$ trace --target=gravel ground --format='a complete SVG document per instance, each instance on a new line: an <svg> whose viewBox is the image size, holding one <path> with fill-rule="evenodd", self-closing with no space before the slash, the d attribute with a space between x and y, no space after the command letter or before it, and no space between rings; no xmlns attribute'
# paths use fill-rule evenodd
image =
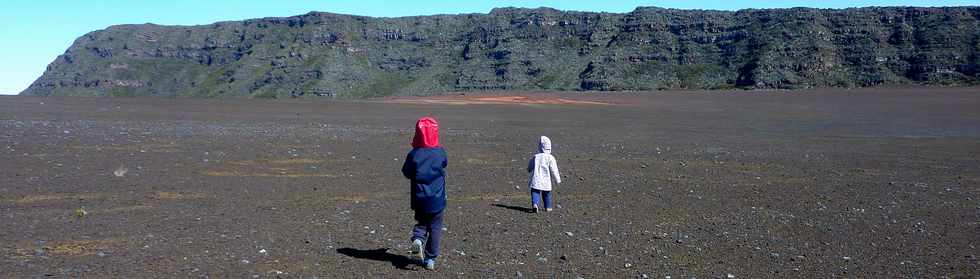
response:
<svg viewBox="0 0 980 279"><path fill-rule="evenodd" d="M354 102L324 102L126 98L68 98L0 97L0 277L9 278L277 278L390 278L394 277L573 278L977 278L980 231L980 88L953 89L892 89L783 92L515 93L612 104L505 104L393 103L383 99ZM442 142L450 155L446 233L437 271L423 271L406 256L412 219L408 204L408 186L398 170L409 147L414 119L431 114L441 121ZM526 165L541 134L551 137L565 183L555 186L558 208L552 213L529 214Z"/></svg>

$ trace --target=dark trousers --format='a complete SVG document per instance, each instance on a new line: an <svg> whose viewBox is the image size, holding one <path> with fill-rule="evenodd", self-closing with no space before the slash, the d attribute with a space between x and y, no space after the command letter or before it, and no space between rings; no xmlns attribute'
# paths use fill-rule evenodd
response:
<svg viewBox="0 0 980 279"><path fill-rule="evenodd" d="M412 240L418 239L423 241L425 245L425 250L426 258L434 258L438 257L443 225L443 211L433 213L427 213L416 211L414 217L417 222L413 229L413 233Z"/></svg>
<svg viewBox="0 0 980 279"><path fill-rule="evenodd" d="M545 191L534 189L532 189L531 192L532 203L532 207L539 205L543 197L544 208L552 208L551 195L551 191Z"/></svg>

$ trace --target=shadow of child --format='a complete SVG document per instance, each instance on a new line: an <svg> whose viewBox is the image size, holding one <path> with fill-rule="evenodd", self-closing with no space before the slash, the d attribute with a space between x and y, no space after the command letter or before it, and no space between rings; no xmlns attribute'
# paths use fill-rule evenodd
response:
<svg viewBox="0 0 980 279"><path fill-rule="evenodd" d="M493 206L498 207L514 210L519 211L526 213L530 213L532 210L531 208L527 208L518 206L507 205L501 204L492 204Z"/></svg>
<svg viewBox="0 0 980 279"><path fill-rule="evenodd" d="M371 250L363 250L351 248L341 248L336 250L337 252L344 255L355 258L390 262L395 268L409 270L408 266L416 263L417 261L402 255L393 254L388 252L389 248L382 248Z"/></svg>

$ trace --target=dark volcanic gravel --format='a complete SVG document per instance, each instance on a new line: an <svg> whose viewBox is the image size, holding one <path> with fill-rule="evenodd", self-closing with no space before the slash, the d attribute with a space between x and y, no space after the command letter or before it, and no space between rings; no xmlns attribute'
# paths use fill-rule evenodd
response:
<svg viewBox="0 0 980 279"><path fill-rule="evenodd" d="M610 102L618 105L484 105L394 104L381 101L304 103L291 101L0 97L0 277L237 278L439 277L556 278L798 278L854 277L859 278L978 278L980 225L980 88L783 92L680 92L637 94L545 94ZM437 272L421 270L406 257L412 217L408 205L408 186L398 170L409 147L414 119L429 114L441 120L442 142L449 154L447 230ZM535 215L523 211L528 205L526 162L541 135L550 136L566 183L556 186L557 210Z"/></svg>

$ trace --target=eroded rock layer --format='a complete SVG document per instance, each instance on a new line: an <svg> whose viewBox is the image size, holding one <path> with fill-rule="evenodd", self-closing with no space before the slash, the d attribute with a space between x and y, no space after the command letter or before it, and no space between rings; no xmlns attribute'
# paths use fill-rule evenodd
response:
<svg viewBox="0 0 980 279"><path fill-rule="evenodd" d="M353 98L392 95L424 95L438 92L484 90L637 90L682 89L856 87L899 85L977 85L980 79L980 7L915 8L893 7L834 10L809 8L726 11L711 11L640 8L625 14L562 11L545 8L534 9L500 8L485 14L442 15L394 18L377 18L314 12L298 16L215 23L201 26L120 25L85 34L49 66L46 72L21 94L36 95L264 97L321 96Z"/></svg>

